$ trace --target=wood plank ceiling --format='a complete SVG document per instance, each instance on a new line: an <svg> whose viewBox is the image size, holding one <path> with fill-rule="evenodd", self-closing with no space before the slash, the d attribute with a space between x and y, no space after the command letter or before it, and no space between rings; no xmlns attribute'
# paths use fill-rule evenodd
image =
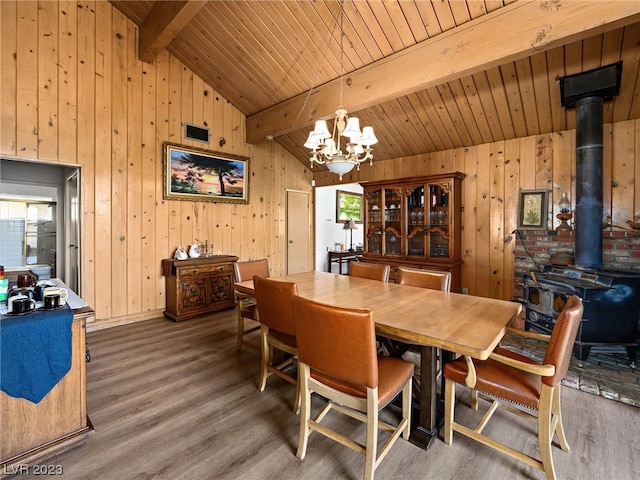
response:
<svg viewBox="0 0 640 480"><path fill-rule="evenodd" d="M575 128L575 111L562 109L558 78L623 60L621 95L605 104L604 123L640 118L640 1L592 2L524 0L381 0L344 2L342 68L340 50L339 3L335 0L297 1L200 1L170 2L114 1L110 3L140 27L141 57L150 62L159 49L165 47L247 116L247 142L260 142L269 134L307 166L310 154L303 146L315 118L329 118L338 106L341 73L345 108L365 125L372 125L380 142L374 146L374 158L383 160Z"/></svg>

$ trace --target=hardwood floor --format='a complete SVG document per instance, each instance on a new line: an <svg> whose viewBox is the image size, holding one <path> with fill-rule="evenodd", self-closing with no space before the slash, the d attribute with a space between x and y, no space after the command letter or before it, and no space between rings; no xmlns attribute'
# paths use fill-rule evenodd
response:
<svg viewBox="0 0 640 480"><path fill-rule="evenodd" d="M88 339L92 359L88 366L88 412L95 429L87 444L48 460L45 464L62 466L64 479L360 479L363 473L364 457L319 435L311 435L306 460L300 461L295 455L298 437L298 418L292 411L294 387L278 377L271 377L264 392L258 392L259 351L247 348L235 353L235 311L229 311L179 323L162 318L90 333ZM640 412L636 408L565 387L563 391L564 414L571 451L553 450L558 477L562 479L631 479L640 477ZM451 447L436 439L428 453L400 439L376 471L376 479L480 479L545 478L542 473L488 449L459 435L455 436ZM487 428L503 434L509 444L535 451L535 436L521 432L533 432L534 425L518 419L518 431L510 430L497 413L496 418ZM364 429L359 423L339 417L337 422L347 432L353 429L364 438ZM456 417L471 422L480 416L461 403L456 410ZM18 475L21 480L32 476Z"/></svg>

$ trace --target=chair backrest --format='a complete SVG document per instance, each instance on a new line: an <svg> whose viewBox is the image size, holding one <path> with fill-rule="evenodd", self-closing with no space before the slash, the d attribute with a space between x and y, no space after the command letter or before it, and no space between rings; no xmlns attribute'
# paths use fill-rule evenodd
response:
<svg viewBox="0 0 640 480"><path fill-rule="evenodd" d="M243 282L252 279L255 274L261 277L270 277L269 272L268 259L264 259L234 262L234 268L235 282Z"/></svg>
<svg viewBox="0 0 640 480"><path fill-rule="evenodd" d="M295 336L296 332L293 318L292 301L298 294L296 283L279 281L255 275L253 278L254 290L258 311L259 321L271 329L285 334Z"/></svg>
<svg viewBox="0 0 640 480"><path fill-rule="evenodd" d="M542 377L542 382L550 386L554 386L562 380L567 373L574 344L583 313L583 305L581 300L577 295L572 295L567 301L562 311L556 320L544 357L543 364L551 364L555 366L555 374L550 377Z"/></svg>
<svg viewBox="0 0 640 480"><path fill-rule="evenodd" d="M408 268L404 267L399 267L398 269L397 284L414 286L449 292L451 283L451 272Z"/></svg>
<svg viewBox="0 0 640 480"><path fill-rule="evenodd" d="M372 311L367 309L344 308L324 304L296 296L293 300L293 309L296 326L296 335L299 361L309 365L313 376L315 371L336 381L330 383L332 387L353 394L354 389L362 396L366 397L366 387L373 388L378 387L378 367L373 316Z"/></svg>
<svg viewBox="0 0 640 480"><path fill-rule="evenodd" d="M389 278L390 270L389 265L374 264L358 262L351 262L349 268L349 275L351 276L387 282Z"/></svg>

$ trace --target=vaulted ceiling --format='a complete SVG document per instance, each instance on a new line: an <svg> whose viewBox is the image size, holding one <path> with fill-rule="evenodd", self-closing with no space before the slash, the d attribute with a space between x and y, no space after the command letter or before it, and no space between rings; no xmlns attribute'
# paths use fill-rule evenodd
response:
<svg viewBox="0 0 640 480"><path fill-rule="evenodd" d="M375 159L389 159L575 128L575 112L561 107L559 78L623 60L621 92L616 99L605 104L604 123L640 118L640 1L478 0L344 0L342 61L340 53L339 3L335 0L221 1L115 1L111 3L139 27L140 59L150 62L164 47L247 116L247 142L258 143L271 136L307 166L310 154L303 146L316 118L331 118L339 104L341 82L344 107L364 125L372 125L380 142L374 146Z"/></svg>

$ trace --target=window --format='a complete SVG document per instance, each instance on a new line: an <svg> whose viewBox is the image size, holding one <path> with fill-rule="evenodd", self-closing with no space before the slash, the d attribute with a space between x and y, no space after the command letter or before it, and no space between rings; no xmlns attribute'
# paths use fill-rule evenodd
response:
<svg viewBox="0 0 640 480"><path fill-rule="evenodd" d="M48 200L20 198L5 198L0 201L0 243L3 247L0 251L0 264L9 269L14 268L29 267L37 265L55 265L56 245L57 206L55 202Z"/></svg>

